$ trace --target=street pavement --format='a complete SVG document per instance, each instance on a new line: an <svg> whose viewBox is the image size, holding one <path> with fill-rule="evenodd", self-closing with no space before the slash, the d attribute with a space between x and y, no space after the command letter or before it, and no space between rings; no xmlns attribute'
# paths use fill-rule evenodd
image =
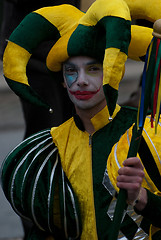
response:
<svg viewBox="0 0 161 240"><path fill-rule="evenodd" d="M23 138L25 126L21 107L20 102L18 98L9 88L5 82L3 75L2 67L2 63L0 60L0 166L3 160L10 150L12 150ZM21 240L23 236L23 231L20 219L14 212L10 206L3 193L0 186L0 240ZM134 61L128 60L126 64L126 69L125 76L120 85L120 95L118 101L120 103L127 101L131 93L136 90L139 83L140 78L143 67L143 64Z"/></svg>

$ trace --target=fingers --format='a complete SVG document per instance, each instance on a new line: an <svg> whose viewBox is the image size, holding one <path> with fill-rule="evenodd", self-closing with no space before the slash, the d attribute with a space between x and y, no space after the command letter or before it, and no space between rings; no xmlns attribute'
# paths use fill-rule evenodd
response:
<svg viewBox="0 0 161 240"><path fill-rule="evenodd" d="M122 167L118 170L117 185L118 188L122 188L126 190L127 190L127 200L131 202L135 201L141 188L141 186L144 176L143 166L139 158L135 157L134 158L130 158L126 159L123 163L123 167Z"/></svg>
<svg viewBox="0 0 161 240"><path fill-rule="evenodd" d="M139 168L143 170L143 166L139 158L135 157L131 158L129 158L124 161L123 164L125 166L131 166L137 168Z"/></svg>
<svg viewBox="0 0 161 240"><path fill-rule="evenodd" d="M135 157L136 158L129 158L125 160L123 164L124 166L118 170L118 174L117 180L119 187L125 186L125 182L127 187L128 189L131 185L129 184L133 183L132 187L135 188L137 188L142 182L144 176L143 165L141 163L140 159Z"/></svg>
<svg viewBox="0 0 161 240"><path fill-rule="evenodd" d="M139 188L141 187L142 179L141 177L124 177L118 176L117 179L117 187L127 189L125 190L138 191Z"/></svg>

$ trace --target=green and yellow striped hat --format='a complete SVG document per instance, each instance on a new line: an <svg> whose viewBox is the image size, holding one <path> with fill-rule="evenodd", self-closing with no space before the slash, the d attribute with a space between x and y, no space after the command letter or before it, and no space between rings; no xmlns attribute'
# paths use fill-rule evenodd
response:
<svg viewBox="0 0 161 240"><path fill-rule="evenodd" d="M148 46L152 38L152 29L134 25L131 26L131 20L139 18L150 20L152 22L160 18L159 16L158 9L161 9L161 1L159 0L100 0L96 0L91 6L86 13L84 13L71 5L65 4L57 6L47 7L39 9L27 15L24 19L11 35L4 53L4 75L8 84L15 93L21 97L33 103L50 108L30 87L26 73L26 67L34 49L43 41L53 39L54 44L47 57L47 66L50 71L55 72L61 71L62 63L72 56L88 56L96 58L103 61L103 72L104 70L103 86L110 114L111 116L115 108L118 94L118 88L124 72L124 67L127 57L138 60L145 55Z"/></svg>

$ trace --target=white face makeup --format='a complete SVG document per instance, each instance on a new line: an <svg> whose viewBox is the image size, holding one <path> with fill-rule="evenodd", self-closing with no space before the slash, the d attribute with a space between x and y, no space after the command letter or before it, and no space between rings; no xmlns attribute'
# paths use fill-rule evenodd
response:
<svg viewBox="0 0 161 240"><path fill-rule="evenodd" d="M103 68L101 63L100 63L95 59L88 57L83 56L80 56L76 57L71 57L68 61L64 63L63 68L63 72L65 84L70 98L75 105L77 107L81 109L87 109L91 108L105 100L102 83L103 81Z"/></svg>

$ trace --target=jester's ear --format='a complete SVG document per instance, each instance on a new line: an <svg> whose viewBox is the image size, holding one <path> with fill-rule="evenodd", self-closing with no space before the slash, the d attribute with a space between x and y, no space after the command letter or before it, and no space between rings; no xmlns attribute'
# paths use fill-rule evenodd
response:
<svg viewBox="0 0 161 240"><path fill-rule="evenodd" d="M51 112L52 112L52 110L49 106L29 85L28 80L26 74L26 67L31 55L28 51L16 44L10 41L9 41L5 50L3 58L3 67L4 75L5 79L9 86L18 96L22 98L30 101L30 102L46 108Z"/></svg>
<svg viewBox="0 0 161 240"><path fill-rule="evenodd" d="M29 85L28 80L26 73L26 67L34 49L42 42L46 40L51 40L56 41L63 35L76 25L80 17L84 14L79 10L71 5L59 5L61 6L46 7L33 12L26 16L24 19L14 31L11 35L4 53L3 62L4 75L7 82L11 89L19 96L27 100L32 103L42 106L48 109L50 109L47 103L45 103L37 93L33 91Z"/></svg>

